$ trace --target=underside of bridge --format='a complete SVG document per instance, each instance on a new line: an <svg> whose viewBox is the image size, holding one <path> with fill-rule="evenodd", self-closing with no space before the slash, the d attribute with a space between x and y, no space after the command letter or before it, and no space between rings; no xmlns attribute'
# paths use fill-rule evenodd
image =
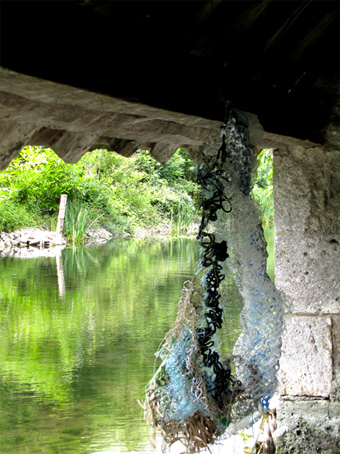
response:
<svg viewBox="0 0 340 454"><path fill-rule="evenodd" d="M5 68L1 73L1 168L5 168L23 144L50 145L66 162L76 162L86 151L99 144L128 156L139 147L150 148L157 159L164 163L179 146L187 146L194 155L206 139L209 129L217 127L224 118L226 101L230 101L236 108L256 114L268 136L260 146L278 146L278 135L320 143L333 139L334 125L338 121L339 39L338 21L339 9L337 1L220 1L103 1L91 0L67 1L1 1L1 65ZM65 86L55 85L44 81L52 81ZM23 75L46 80L40 81Z"/></svg>
<svg viewBox="0 0 340 454"><path fill-rule="evenodd" d="M194 158L218 138L227 102L248 114L251 137L259 148L274 148L274 188L276 285L287 301L280 372L278 426L275 437L278 454L333 453L340 451L340 303L340 213L339 54L339 2L310 0L294 1L230 1L224 0L196 1L24 1L2 0L1 5L0 133L0 170L6 168L24 145L50 146L65 162L76 163L86 152L96 148L106 148L130 157L138 148L149 149L155 158L164 164L179 147L186 147Z"/></svg>

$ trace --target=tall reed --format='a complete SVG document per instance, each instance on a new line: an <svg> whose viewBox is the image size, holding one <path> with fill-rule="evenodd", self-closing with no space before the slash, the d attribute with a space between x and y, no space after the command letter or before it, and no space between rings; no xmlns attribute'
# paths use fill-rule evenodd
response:
<svg viewBox="0 0 340 454"><path fill-rule="evenodd" d="M178 201L177 204L172 207L171 214L171 236L176 237L184 236L188 235L193 224L195 220L195 209L193 205L181 204Z"/></svg>
<svg viewBox="0 0 340 454"><path fill-rule="evenodd" d="M69 202L66 208L64 226L64 232L65 236L72 244L77 245L84 243L86 233L96 222L102 215L96 216L92 211L88 209L84 203L78 202Z"/></svg>

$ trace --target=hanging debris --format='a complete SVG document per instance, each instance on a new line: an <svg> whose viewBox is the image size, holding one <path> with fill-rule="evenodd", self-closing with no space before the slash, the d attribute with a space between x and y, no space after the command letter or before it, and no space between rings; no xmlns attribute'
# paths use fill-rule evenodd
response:
<svg viewBox="0 0 340 454"><path fill-rule="evenodd" d="M238 346L239 350L233 358L221 358L214 338L217 331L222 325L222 314L225 301L221 301L220 285L228 271L225 264L229 255L229 242L235 239L227 237L228 215L234 220L235 190L248 200L251 187L251 173L254 150L248 141L248 131L245 117L231 113L226 124L222 125L222 144L214 156L205 156L198 175L203 191L203 214L198 236L201 248L201 257L193 280L185 284L180 301L176 322L165 338L156 355L162 362L149 384L144 408L150 423L161 431L165 448L180 440L191 454L214 443L226 430L232 420L237 420L237 411L242 416L262 399L266 405L276 383L275 368L268 373L263 366L266 356L273 362L273 355L267 345L272 332L261 329L256 336L252 325L260 323L257 316L253 324L252 315L254 306L245 302L243 329L247 331L250 325L252 330ZM233 273L242 295L247 292L243 286L243 271L240 263ZM260 261L262 265L263 253L260 236L251 240L262 254ZM239 260L233 248L231 261L234 265ZM262 281L249 291L257 295ZM245 219L238 227L240 231L249 220ZM274 362L278 360L276 348ZM267 296L266 303L273 300ZM262 334L266 336L266 340L261 339ZM270 322L267 316L266 324Z"/></svg>

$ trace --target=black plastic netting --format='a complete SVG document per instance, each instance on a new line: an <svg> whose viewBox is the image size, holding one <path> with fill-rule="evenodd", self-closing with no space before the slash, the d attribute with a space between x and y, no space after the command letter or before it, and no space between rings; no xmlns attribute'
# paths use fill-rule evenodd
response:
<svg viewBox="0 0 340 454"><path fill-rule="evenodd" d="M202 164L199 170L199 178L202 188L203 214L198 236L201 248L201 255L194 278L184 285L175 324L165 338L156 355L161 360L161 364L148 386L145 408L150 423L161 431L165 447L179 440L183 443L189 452L196 452L214 442L223 434L248 424L247 417L255 412L259 414L268 408L269 401L275 392L277 382L276 375L281 346L282 306L278 293L266 272L266 245L257 210L250 195L253 168L256 161L256 152L250 144L246 116L240 113L230 112L227 123L221 127L221 143L214 154L202 157ZM229 268L244 302L241 318L242 333L235 345L232 357L221 359L215 333L222 327L222 315L228 296L220 287Z"/></svg>

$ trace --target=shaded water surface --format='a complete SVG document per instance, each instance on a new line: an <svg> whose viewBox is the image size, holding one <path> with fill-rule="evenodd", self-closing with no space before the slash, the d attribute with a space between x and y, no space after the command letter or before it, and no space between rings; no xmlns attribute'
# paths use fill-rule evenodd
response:
<svg viewBox="0 0 340 454"><path fill-rule="evenodd" d="M171 327L176 317L179 296L184 282L192 277L197 259L197 242L193 240L147 241L130 240L116 240L103 246L64 250L58 268L56 258L0 258L0 452L8 454L50 454L54 453L77 454L115 452L153 452L150 432L143 420L137 399L143 400L145 387L154 372L154 354L165 334ZM222 348L226 353L230 352L239 332L238 316L241 308L241 302L229 276L230 292Z"/></svg>

